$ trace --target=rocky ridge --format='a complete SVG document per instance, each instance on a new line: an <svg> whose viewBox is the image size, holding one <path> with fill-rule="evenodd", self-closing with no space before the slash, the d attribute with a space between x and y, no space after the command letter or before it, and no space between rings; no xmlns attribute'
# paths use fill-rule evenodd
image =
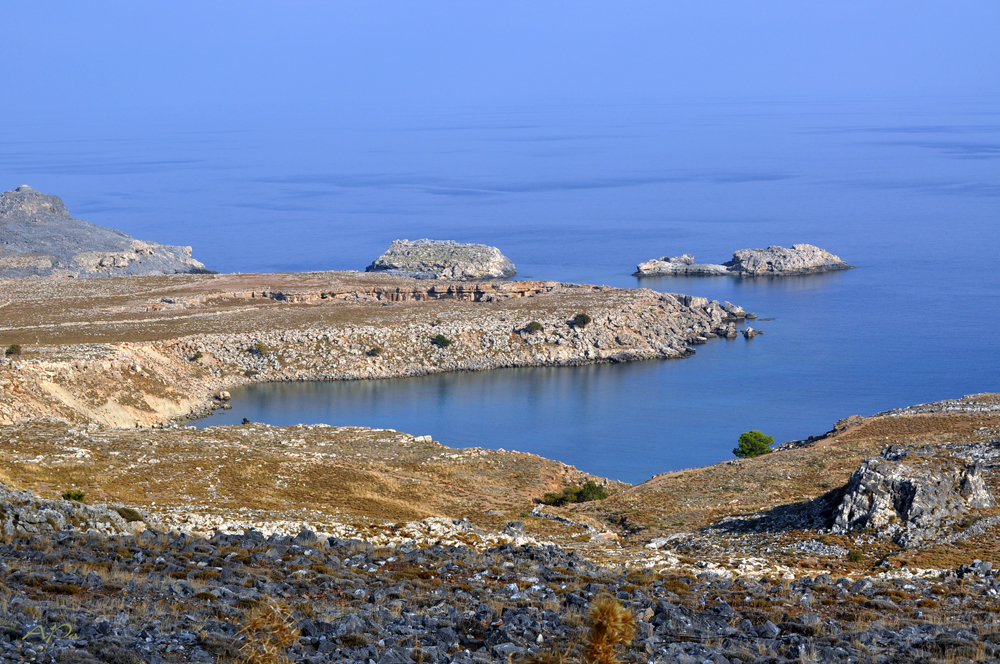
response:
<svg viewBox="0 0 1000 664"><path fill-rule="evenodd" d="M191 257L191 247L172 246L138 240L121 231L92 224L72 217L59 197L38 192L25 184L0 195L0 278L14 278L34 276L77 277L96 277L208 272L204 265Z"/></svg>
<svg viewBox="0 0 1000 664"><path fill-rule="evenodd" d="M693 255L667 256L638 264L635 276L668 275L707 276L724 275L741 277L798 275L846 269L853 267L838 257L824 250L809 244L795 244L790 248L772 246L762 249L745 249L734 252L732 260L721 264L696 264Z"/></svg>
<svg viewBox="0 0 1000 664"><path fill-rule="evenodd" d="M514 264L496 248L481 244L461 244L454 241L442 241L426 239L411 241L405 239L392 241L388 250L376 259L365 271L372 272L382 271L392 275L422 279L465 280L499 279L513 276L517 273Z"/></svg>

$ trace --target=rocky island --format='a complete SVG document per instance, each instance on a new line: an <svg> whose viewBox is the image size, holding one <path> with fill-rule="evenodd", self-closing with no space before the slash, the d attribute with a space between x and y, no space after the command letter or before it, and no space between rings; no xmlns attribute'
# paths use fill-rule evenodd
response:
<svg viewBox="0 0 1000 664"><path fill-rule="evenodd" d="M719 264L696 264L693 255L668 256L638 264L635 276L674 275L687 276L712 276L721 275L741 277L799 275L847 269L854 267L832 254L810 244L795 244L790 248L772 246L762 249L745 249L734 252L732 260Z"/></svg>
<svg viewBox="0 0 1000 664"><path fill-rule="evenodd" d="M25 184L0 195L0 278L39 276L97 277L208 272L204 265L191 257L192 247L172 246L138 240L118 230L100 226L72 217L60 197L39 192Z"/></svg>
<svg viewBox="0 0 1000 664"><path fill-rule="evenodd" d="M442 241L423 239L411 241L405 239L393 241L387 251L376 259L365 271L372 272L385 272L392 275L422 279L469 280L501 279L516 275L515 265L496 248L481 244L462 244L452 241Z"/></svg>

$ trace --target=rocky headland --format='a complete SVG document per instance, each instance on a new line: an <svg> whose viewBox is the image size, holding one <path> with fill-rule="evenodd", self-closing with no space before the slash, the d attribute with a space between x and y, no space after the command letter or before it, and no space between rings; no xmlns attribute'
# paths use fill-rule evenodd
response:
<svg viewBox="0 0 1000 664"><path fill-rule="evenodd" d="M686 357L694 346L717 336L736 337L738 323L750 315L735 305L684 295L546 282L432 282L374 273L309 273L277 275L180 275L109 280L9 280L1 283L4 301L0 303L0 346L19 345L19 352L0 360L0 424L44 416L118 427L152 426L220 405L215 396L235 386L254 382L404 377L443 372L527 366L556 366Z"/></svg>
<svg viewBox="0 0 1000 664"><path fill-rule="evenodd" d="M796 244L789 248L771 246L764 249L745 249L736 251L730 261L720 264L695 264L693 255L667 256L638 264L635 276L674 275L687 276L716 276L720 275L741 277L798 275L848 269L853 267L831 253L809 244Z"/></svg>
<svg viewBox="0 0 1000 664"><path fill-rule="evenodd" d="M74 277L98 277L207 272L204 265L191 257L192 247L172 246L138 240L121 231L96 225L72 217L60 197L39 192L23 184L14 190L0 194L0 279L37 276Z"/></svg>
<svg viewBox="0 0 1000 664"><path fill-rule="evenodd" d="M436 279L457 281L499 279L515 276L516 270L514 264L496 248L481 244L463 244L452 241L442 241L426 239L411 241L405 239L393 241L388 250L365 269L369 272L383 272L396 276L424 279Z"/></svg>

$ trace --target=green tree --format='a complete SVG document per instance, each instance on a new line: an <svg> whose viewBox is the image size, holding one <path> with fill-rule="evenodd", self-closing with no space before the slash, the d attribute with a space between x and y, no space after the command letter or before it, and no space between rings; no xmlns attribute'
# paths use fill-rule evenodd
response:
<svg viewBox="0 0 1000 664"><path fill-rule="evenodd" d="M573 317L573 322L576 327L585 328L592 320L590 316L584 313L579 313Z"/></svg>
<svg viewBox="0 0 1000 664"><path fill-rule="evenodd" d="M754 458L771 452L771 446L774 441L773 437L768 436L757 430L751 430L740 435L738 441L738 445L733 451L734 455L741 458Z"/></svg>
<svg viewBox="0 0 1000 664"><path fill-rule="evenodd" d="M443 334L439 334L431 339L431 343L441 348L445 348L449 346L454 342Z"/></svg>

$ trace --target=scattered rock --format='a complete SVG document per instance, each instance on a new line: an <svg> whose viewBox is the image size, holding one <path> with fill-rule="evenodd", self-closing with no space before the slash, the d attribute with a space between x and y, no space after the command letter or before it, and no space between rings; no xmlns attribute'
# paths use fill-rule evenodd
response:
<svg viewBox="0 0 1000 664"><path fill-rule="evenodd" d="M388 250L374 261L365 271L382 271L393 275L425 279L469 280L506 278L516 274L515 265L496 248L480 244L462 244L452 241L441 241L425 239L410 241L405 239L393 241Z"/></svg>

